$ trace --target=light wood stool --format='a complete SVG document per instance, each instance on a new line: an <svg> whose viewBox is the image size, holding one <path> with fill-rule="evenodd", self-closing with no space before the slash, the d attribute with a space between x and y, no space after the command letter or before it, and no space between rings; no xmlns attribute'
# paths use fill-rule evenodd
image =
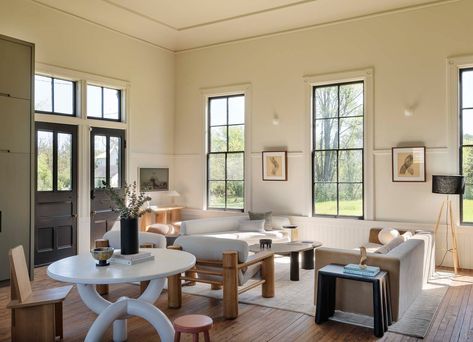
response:
<svg viewBox="0 0 473 342"><path fill-rule="evenodd" d="M191 333L193 336L193 342L197 342L199 339L199 333L203 331L204 337L204 341L209 342L210 340L209 331L213 325L213 321L210 317L203 315L194 314L190 315L185 315L178 318L174 320L173 324L175 332L174 342L180 342L181 333Z"/></svg>

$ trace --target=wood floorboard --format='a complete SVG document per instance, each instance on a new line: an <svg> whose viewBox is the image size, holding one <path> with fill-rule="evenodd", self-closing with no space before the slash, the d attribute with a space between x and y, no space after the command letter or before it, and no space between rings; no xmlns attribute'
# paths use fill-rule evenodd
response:
<svg viewBox="0 0 473 342"><path fill-rule="evenodd" d="M211 341L293 342L316 341L376 341L371 329L330 321L320 325L314 324L314 317L303 314L254 305L239 304L239 318L232 320L225 320L222 316L223 307L220 301L216 299L184 294L182 309L167 309L167 293L163 293L155 304L172 320L181 315L193 313L207 314L214 319L214 326L211 331ZM463 271L461 277L453 280L434 318L431 329L424 341L468 341L473 339L473 271ZM64 303L64 341L83 341L89 328L97 316L82 303L75 287ZM128 341L152 342L160 340L150 325L142 318L132 317L128 323ZM5 309L9 299L9 287L1 287L0 292L0 342L10 341L10 310ZM138 297L140 287L132 284L112 285L110 293L106 298L113 301L122 296ZM35 290L64 285L48 278L45 268L36 268L35 273L35 280L32 285ZM419 341L415 338L387 332L381 341L406 342ZM102 340L111 342L112 332L109 328ZM187 334L182 334L182 341L191 341L192 337ZM307 289L311 293L313 289Z"/></svg>

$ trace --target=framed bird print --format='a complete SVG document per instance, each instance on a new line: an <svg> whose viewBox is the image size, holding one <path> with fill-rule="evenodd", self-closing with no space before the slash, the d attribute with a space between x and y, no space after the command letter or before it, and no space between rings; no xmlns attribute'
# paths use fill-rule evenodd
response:
<svg viewBox="0 0 473 342"><path fill-rule="evenodd" d="M262 175L263 181L287 181L287 151L262 151Z"/></svg>
<svg viewBox="0 0 473 342"><path fill-rule="evenodd" d="M425 182L426 180L425 146L420 147L392 147L392 182Z"/></svg>

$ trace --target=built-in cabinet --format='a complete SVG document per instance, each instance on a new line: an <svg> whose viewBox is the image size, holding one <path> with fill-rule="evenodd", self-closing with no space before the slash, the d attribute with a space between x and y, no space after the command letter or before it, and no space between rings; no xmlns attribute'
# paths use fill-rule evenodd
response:
<svg viewBox="0 0 473 342"><path fill-rule="evenodd" d="M34 178L32 138L33 134L33 110L32 112L34 69L34 45L29 43L0 35L0 266L0 281L9 279L8 254L9 249L20 244L24 247L26 258L31 270L32 265L33 223L33 215L32 211Z"/></svg>

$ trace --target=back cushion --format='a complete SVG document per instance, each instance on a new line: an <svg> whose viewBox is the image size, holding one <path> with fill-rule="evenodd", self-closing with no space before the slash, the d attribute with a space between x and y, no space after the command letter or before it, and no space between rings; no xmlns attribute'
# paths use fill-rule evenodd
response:
<svg viewBox="0 0 473 342"><path fill-rule="evenodd" d="M246 217L242 215L237 216L218 217L185 221L181 222L180 233L181 235L185 235L202 234L216 232L230 231L234 231L238 230L239 223L242 218Z"/></svg>
<svg viewBox="0 0 473 342"><path fill-rule="evenodd" d="M228 239L202 236L179 236L174 243L174 244L182 247L183 250L192 254L198 259L215 260L223 260L223 252L228 251L238 251L239 264L247 261L249 252L248 245L245 241L241 240Z"/></svg>
<svg viewBox="0 0 473 342"><path fill-rule="evenodd" d="M252 220L244 219L239 222L239 224L238 231L245 232L260 232L264 233L265 231L265 220Z"/></svg>

